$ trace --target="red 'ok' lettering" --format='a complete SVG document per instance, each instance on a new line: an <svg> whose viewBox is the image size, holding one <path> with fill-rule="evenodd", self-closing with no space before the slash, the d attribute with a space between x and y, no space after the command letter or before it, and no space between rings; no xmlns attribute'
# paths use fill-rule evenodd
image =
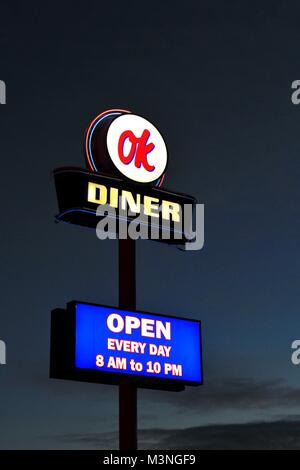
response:
<svg viewBox="0 0 300 470"><path fill-rule="evenodd" d="M154 149L155 145L152 143L147 144L150 134L149 130L145 129L140 137L136 137L131 130L127 130L122 133L119 139L118 146L118 152L121 162L127 165L131 163L133 159L135 164L136 168L140 168L142 164L146 170L150 172L154 170L155 166L149 164L147 159L147 155ZM128 155L124 156L124 145L127 138L131 142L131 147Z"/></svg>

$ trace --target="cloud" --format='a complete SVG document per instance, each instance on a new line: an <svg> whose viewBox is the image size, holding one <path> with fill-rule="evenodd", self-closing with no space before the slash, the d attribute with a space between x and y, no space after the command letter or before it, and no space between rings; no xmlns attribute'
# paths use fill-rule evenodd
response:
<svg viewBox="0 0 300 470"><path fill-rule="evenodd" d="M295 387L290 386L280 379L265 381L259 381L249 378L240 379L234 378L222 380L218 379L211 379L209 383L197 388L187 388L185 392L174 393L171 399L168 393L155 392L155 400L158 401L171 403L179 409L192 409L196 411L200 410L204 412L208 412L218 409L268 409L276 407L300 406L300 389ZM153 392L147 392L146 398L153 397Z"/></svg>
<svg viewBox="0 0 300 470"><path fill-rule="evenodd" d="M146 449L268 449L276 448L289 449L300 449L300 413L297 409L300 404L300 389L289 385L282 380L262 381L248 378L240 379L233 378L225 380L210 380L208 385L196 388L189 388L183 393L143 391L143 408L147 410L147 400L156 402L159 408L167 404L174 417L172 429L166 429L161 426L167 426L168 420L164 421L157 411L147 419L149 423L146 429L139 430L139 447ZM58 436L48 436L47 441L52 447L58 444L60 448L97 449L118 449L118 436L116 432L72 433L65 432ZM230 410L227 416L228 424L212 424L211 416L214 416L214 422L218 419L218 415L224 416L224 410ZM186 419L192 413L194 427L187 427L186 423L192 422L183 418L183 412ZM264 416L268 416L267 423L261 420L254 422L257 416L262 416L264 411ZM100 421L98 429L105 429L104 421ZM158 426L152 428L150 423L157 422ZM293 410L292 418L285 416ZM247 422L235 424L238 420ZM196 425L201 422L201 426Z"/></svg>
<svg viewBox="0 0 300 470"><path fill-rule="evenodd" d="M115 432L109 432L105 433L92 433L80 434L72 433L59 436L59 441L60 447L68 449L71 444L73 449L75 445L79 449L116 449L118 442L118 434Z"/></svg>
<svg viewBox="0 0 300 470"><path fill-rule="evenodd" d="M156 444L156 448L167 449L174 449L178 448L189 449L232 449L236 450L243 449L300 449L300 421L292 421L284 420L280 421L266 423L262 422L241 424L214 425L177 430L170 431L168 435L163 435ZM160 436L159 432L155 432L155 435Z"/></svg>
<svg viewBox="0 0 300 470"><path fill-rule="evenodd" d="M204 450L221 450L264 449L268 450L273 449L300 449L300 420L286 420L271 422L260 422L241 424L213 425L180 429L174 429L170 430L162 429L155 429L141 430L139 433L139 449L156 449L167 450L171 449ZM75 446L81 449L89 448L100 449L117 449L117 433L94 433L84 435L72 434L59 437L60 443L64 442L67 449L70 445Z"/></svg>

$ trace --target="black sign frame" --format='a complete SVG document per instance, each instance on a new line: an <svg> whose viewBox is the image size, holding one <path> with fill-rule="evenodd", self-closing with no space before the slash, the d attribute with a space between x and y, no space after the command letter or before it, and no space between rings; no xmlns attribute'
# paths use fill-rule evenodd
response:
<svg viewBox="0 0 300 470"><path fill-rule="evenodd" d="M130 191L134 194L138 194L155 198L161 201L166 200L177 204L182 208L181 217L181 222L177 226L176 222L170 222L170 238L164 238L162 234L163 228L161 217L159 219L159 237L155 239L150 237L148 239L174 245L183 245L193 241L192 235L187 236L184 232L184 220L189 217L189 224L192 228L192 222L193 214L186 215L183 209L185 205L190 205L193 213L196 203L196 199L188 195L174 192L156 187L152 187L138 183L134 184L116 177L97 173L74 167L64 167L55 169L53 173L58 203L59 212L55 217L58 222L62 221L68 223L96 229L97 224L102 218L96 215L97 204L91 203L87 200L88 182L112 186L120 190ZM178 238L174 235L175 231L181 232L181 238ZM128 217L128 223L135 219L133 217ZM116 220L119 221L119 216L116 211Z"/></svg>

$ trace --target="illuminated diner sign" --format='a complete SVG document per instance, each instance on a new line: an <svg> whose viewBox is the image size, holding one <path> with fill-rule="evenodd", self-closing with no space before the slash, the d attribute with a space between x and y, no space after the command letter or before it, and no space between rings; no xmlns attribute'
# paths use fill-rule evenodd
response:
<svg viewBox="0 0 300 470"><path fill-rule="evenodd" d="M52 312L51 354L52 360L52 377L104 383L118 383L122 376L130 376L138 386L165 389L181 389L186 385L198 385L202 384L201 327L199 321L149 313L130 311L116 308L78 302L71 302L65 311L58 309Z"/></svg>
<svg viewBox="0 0 300 470"><path fill-rule="evenodd" d="M107 215L111 215L109 220L115 219L118 224L115 232L120 233L119 226L124 221L146 226L147 230L145 238L149 238L172 244L185 244L193 239L192 227L193 209L195 205L195 199L189 196L169 191L156 187L125 185L120 179L97 174L78 168L60 168L54 171L54 175L59 209L56 220L97 229L100 219L107 219ZM156 227L156 237L154 235Z"/></svg>
<svg viewBox="0 0 300 470"><path fill-rule="evenodd" d="M141 237L173 244L182 245L195 241L196 235L193 231L193 224L196 225L196 199L190 196L161 188L164 182L168 160L168 153L164 139L155 125L143 117L124 109L111 109L96 116L89 125L85 137L85 156L87 169L64 167L53 170L59 210L55 220L98 229L97 234L101 239L100 233L115 233L118 237L125 225L133 227L140 227ZM111 220L117 221L115 225L111 226ZM104 221L110 226L105 228ZM145 235L145 226L149 230Z"/></svg>

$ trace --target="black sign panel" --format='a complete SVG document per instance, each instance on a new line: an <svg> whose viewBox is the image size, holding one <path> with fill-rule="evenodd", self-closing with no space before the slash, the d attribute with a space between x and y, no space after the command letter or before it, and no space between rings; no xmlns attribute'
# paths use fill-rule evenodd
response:
<svg viewBox="0 0 300 470"><path fill-rule="evenodd" d="M151 188L141 184L132 185L115 177L103 175L77 168L59 168L54 171L54 177L59 208L59 212L56 216L56 220L92 228L96 228L100 220L107 216L111 219L116 219L115 232L120 238L120 225L125 223L127 227L132 223L143 228L143 233L147 235L141 237L179 245L191 241L193 237L191 236L193 211L196 202L194 198L189 196L172 192L155 187ZM97 214L97 209L103 207L103 212Z"/></svg>

